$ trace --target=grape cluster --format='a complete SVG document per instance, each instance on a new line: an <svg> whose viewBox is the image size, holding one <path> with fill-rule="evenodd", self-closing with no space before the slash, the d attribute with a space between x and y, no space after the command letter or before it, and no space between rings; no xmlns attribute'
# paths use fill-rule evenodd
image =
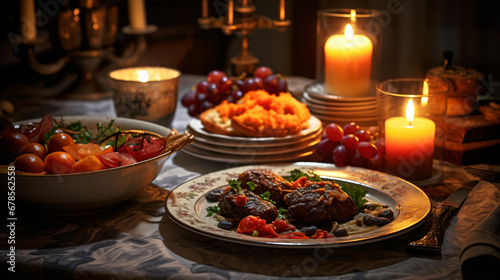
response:
<svg viewBox="0 0 500 280"><path fill-rule="evenodd" d="M320 156L327 162L332 162L337 166L342 167L347 165L379 170L381 169L381 160L384 148L383 142L379 140L375 141L375 136L377 133L376 128L371 128L367 130L361 129L359 125L354 122L350 122L342 127L335 123L331 123L325 126L322 139L316 147L316 153Z"/></svg>
<svg viewBox="0 0 500 280"><path fill-rule="evenodd" d="M287 92L288 85L284 77L278 74L274 74L271 68L264 66L260 66L254 71L253 76L242 75L234 78L229 77L225 72L217 70L212 70L207 76L206 80L201 81L194 87L184 94L181 100L182 105L187 108L190 116L196 117L202 112L219 104L224 100L233 103L243 97L246 92L250 91L263 89L272 94L278 94L281 92Z"/></svg>

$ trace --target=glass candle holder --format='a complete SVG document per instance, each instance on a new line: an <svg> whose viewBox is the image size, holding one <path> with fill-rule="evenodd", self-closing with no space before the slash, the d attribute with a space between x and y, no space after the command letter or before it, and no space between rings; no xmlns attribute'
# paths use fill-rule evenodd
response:
<svg viewBox="0 0 500 280"><path fill-rule="evenodd" d="M378 121L380 133L379 140L384 147L382 157L383 165L382 169L386 172L410 181L419 186L423 186L437 182L442 179L444 167L444 149L446 130L446 119L448 86L444 81L423 79L392 79L376 84L378 112Z"/></svg>
<svg viewBox="0 0 500 280"><path fill-rule="evenodd" d="M348 97L375 96L374 87L378 79L382 40L382 21L377 19L379 12L375 10L353 9L331 9L318 11L316 76L318 83L323 85L326 94Z"/></svg>
<svg viewBox="0 0 500 280"><path fill-rule="evenodd" d="M122 117L135 118L160 124L168 127L171 125L177 104L178 86L181 73L174 69L159 67L130 67L111 71L108 76L113 93L113 97L117 116Z"/></svg>

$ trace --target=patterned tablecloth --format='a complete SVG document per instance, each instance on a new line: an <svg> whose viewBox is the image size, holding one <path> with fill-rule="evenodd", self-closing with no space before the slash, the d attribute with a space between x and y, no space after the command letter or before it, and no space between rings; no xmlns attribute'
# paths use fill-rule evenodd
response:
<svg viewBox="0 0 500 280"><path fill-rule="evenodd" d="M344 279L461 279L459 253L470 229L481 221L500 202L500 189L496 186L484 181L478 183L446 230L441 254L436 256L410 252L405 249L405 236L370 244L339 248L297 249L279 249L242 245L209 238L190 231L176 224L167 215L164 206L169 191L185 181L200 175L234 166L196 158L180 151L169 159L161 173L151 185L131 199L102 213L70 217L27 208L19 209L15 231L15 273L7 271L10 254L7 238L9 233L6 225L0 228L0 268L2 279L301 279L330 279L334 276ZM112 100L102 100L96 103L92 102L76 105L71 103L57 101L47 102L47 106L59 112L77 114L114 115ZM439 199L439 194L459 187L459 183L475 179L458 167L446 166L444 183L423 190ZM172 127L183 131L190 119L185 109L179 106ZM183 76L179 90L180 94L200 77Z"/></svg>

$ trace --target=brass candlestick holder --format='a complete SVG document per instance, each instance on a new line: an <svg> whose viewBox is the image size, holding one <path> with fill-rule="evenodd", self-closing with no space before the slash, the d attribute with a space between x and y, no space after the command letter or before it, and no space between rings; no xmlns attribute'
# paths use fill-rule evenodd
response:
<svg viewBox="0 0 500 280"><path fill-rule="evenodd" d="M251 54L249 47L248 37L254 31L260 29L274 29L280 31L284 31L290 25L290 21L285 20L285 0L280 0L279 7L279 20L270 19L261 15L255 14L256 9L251 0L240 0L236 6L233 0L227 0L224 15L217 17L209 17L209 11L208 0L202 0L202 17L198 19L198 22L203 29L221 29L227 35L237 34L241 39L241 49L239 55L230 59L232 75L238 75L244 72L252 74L259 64L259 59Z"/></svg>
<svg viewBox="0 0 500 280"><path fill-rule="evenodd" d="M126 26L122 28L122 33L132 36L133 40L126 46L123 56L115 55L114 45L118 31L118 21L119 9L117 5L109 4L104 4L100 1L78 1L77 6L68 7L61 11L54 17L55 23L51 35L51 39L56 46L63 51L63 55L56 61L49 63L40 63L35 53L35 47L43 42L39 38L29 39L21 38L20 43L21 49L31 68L42 75L50 75L58 73L69 64L73 63L79 70L79 75L75 82L64 81L72 78L66 76L61 83L66 86L61 90L59 86L58 89L53 91L53 95L66 99L81 99L92 100L110 97L96 80L95 74L102 62L110 61L120 66L130 65L136 62L146 49L146 35L153 33L158 29L155 25L148 25L144 28L139 30Z"/></svg>

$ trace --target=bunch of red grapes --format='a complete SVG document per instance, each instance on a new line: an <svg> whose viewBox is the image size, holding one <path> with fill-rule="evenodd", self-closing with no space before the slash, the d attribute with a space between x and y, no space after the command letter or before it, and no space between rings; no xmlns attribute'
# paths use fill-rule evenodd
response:
<svg viewBox="0 0 500 280"><path fill-rule="evenodd" d="M317 154L322 157L325 162L332 162L337 166L341 167L349 165L350 166L362 167L377 170L381 170L381 161L384 148L382 141L375 141L376 128L371 128L368 130L361 129L359 125L354 122L350 122L342 127L335 123L331 123L325 126L323 137L316 147Z"/></svg>
<svg viewBox="0 0 500 280"><path fill-rule="evenodd" d="M185 93L181 100L182 105L187 108L190 116L196 117L202 112L219 104L224 100L233 103L239 100L246 92L256 90L262 89L272 94L278 94L281 92L287 92L287 82L281 75L273 73L273 70L265 66L260 66L254 71L253 76L247 76L244 74L235 78L229 77L224 71L214 70L207 75L207 79L199 82L195 86Z"/></svg>

